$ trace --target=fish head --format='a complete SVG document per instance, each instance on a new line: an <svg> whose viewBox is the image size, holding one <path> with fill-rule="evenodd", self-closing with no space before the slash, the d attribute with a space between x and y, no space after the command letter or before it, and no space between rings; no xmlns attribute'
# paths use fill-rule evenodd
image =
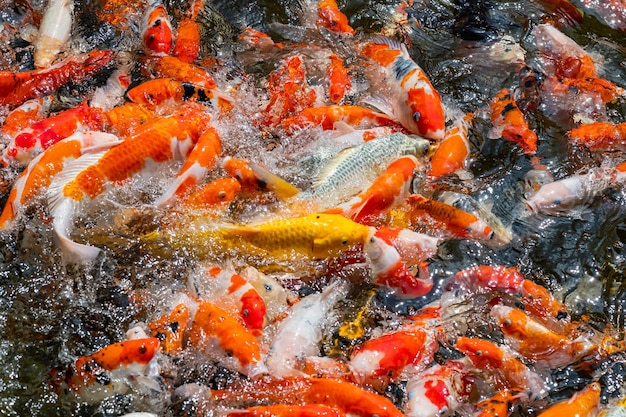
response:
<svg viewBox="0 0 626 417"><path fill-rule="evenodd" d="M163 55L168 54L172 47L173 41L173 35L171 23L164 5L159 3L147 10L142 23L142 38L144 46L148 52L158 55Z"/></svg>

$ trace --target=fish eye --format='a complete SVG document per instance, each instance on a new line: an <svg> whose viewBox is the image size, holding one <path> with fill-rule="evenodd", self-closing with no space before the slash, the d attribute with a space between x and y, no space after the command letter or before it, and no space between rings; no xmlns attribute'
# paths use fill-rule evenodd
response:
<svg viewBox="0 0 626 417"><path fill-rule="evenodd" d="M504 326L508 326L507 327L512 325L512 321L508 318L504 320L503 323Z"/></svg>
<svg viewBox="0 0 626 417"><path fill-rule="evenodd" d="M480 350L478 350L475 352L476 356L482 356L482 351Z"/></svg>
<svg viewBox="0 0 626 417"><path fill-rule="evenodd" d="M346 245L348 243L348 239L347 238L343 238L341 242L343 244L341 245Z"/></svg>
<svg viewBox="0 0 626 417"><path fill-rule="evenodd" d="M412 117L415 122L418 122L419 121L421 116L420 112L417 111L413 113Z"/></svg>
<svg viewBox="0 0 626 417"><path fill-rule="evenodd" d="M376 240L376 238L372 236L370 239L370 243L374 243Z"/></svg>
<svg viewBox="0 0 626 417"><path fill-rule="evenodd" d="M218 194L218 198L220 199L222 199L226 198L226 192L222 190Z"/></svg>
<svg viewBox="0 0 626 417"><path fill-rule="evenodd" d="M268 292L272 290L272 286L269 284L264 284L264 287L265 291L269 291Z"/></svg>

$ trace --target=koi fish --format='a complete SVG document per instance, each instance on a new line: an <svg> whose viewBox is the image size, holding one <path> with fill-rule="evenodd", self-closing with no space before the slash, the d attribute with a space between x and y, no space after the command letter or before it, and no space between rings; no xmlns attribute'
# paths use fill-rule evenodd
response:
<svg viewBox="0 0 626 417"><path fill-rule="evenodd" d="M235 359L237 363L232 365L236 369L251 376L263 371L263 366L258 366L261 362L261 346L259 340L241 323L227 311L208 301L200 301L191 325L189 336L189 343L201 351L208 353L214 351L215 345L212 340L216 340L219 347L227 356Z"/></svg>
<svg viewBox="0 0 626 417"><path fill-rule="evenodd" d="M181 205L186 208L191 209L198 209L209 210L220 209L228 205L242 189L241 184L235 178L219 178L200 187L181 199Z"/></svg>
<svg viewBox="0 0 626 417"><path fill-rule="evenodd" d="M44 96L46 97L35 98L27 101L18 107L12 110L6 117L0 129L0 134L7 138L11 138L16 137L17 133L27 128L33 123L42 120L48 112L48 111L53 100L52 96Z"/></svg>
<svg viewBox="0 0 626 417"><path fill-rule="evenodd" d="M41 69L49 68L56 57L66 45L69 39L73 21L73 12L74 4L72 0L51 0L48 3L40 24L38 37L35 43L34 58L34 63L36 68Z"/></svg>
<svg viewBox="0 0 626 417"><path fill-rule="evenodd" d="M344 67L342 59L332 52L329 56L330 63L327 68L326 73L329 84L328 89L328 95L332 103L339 104L343 99L351 87L351 80L348 74L348 70Z"/></svg>
<svg viewBox="0 0 626 417"><path fill-rule="evenodd" d="M78 132L56 143L34 158L16 180L10 193L8 200L0 217L0 229L5 229L19 214L22 208L33 198L49 186L55 176L71 161L86 153L95 152L115 146L121 142L116 136L102 132L88 131L90 132Z"/></svg>
<svg viewBox="0 0 626 417"><path fill-rule="evenodd" d="M111 61L114 55L113 51L105 50L70 56L64 60L48 68L30 71L18 72L0 71L0 106L16 107L31 99L49 95L68 82L79 83L83 80L97 73Z"/></svg>
<svg viewBox="0 0 626 417"><path fill-rule="evenodd" d="M280 323L276 335L273 339L266 360L266 364L270 374L276 377L303 376L304 374L299 368L299 361L309 357L319 356L319 344L323 335L324 325L328 323L332 316L332 309L336 303L347 295L348 287L346 282L340 281L334 281L321 292L306 296L292 306L288 317Z"/></svg>
<svg viewBox="0 0 626 417"><path fill-rule="evenodd" d="M434 256L438 250L438 246L442 239L413 231L409 229L386 226L381 226L376 229L375 236L391 243L398 252L405 263L410 266L417 265Z"/></svg>
<svg viewBox="0 0 626 417"><path fill-rule="evenodd" d="M409 136L399 133L381 137L350 148L344 149L325 165L311 187L299 194L297 198L306 201L315 201L323 208L333 207L347 197L357 194L361 189L359 185L375 179L391 162L404 155L412 155L418 157L425 155L431 145L428 141L416 136Z"/></svg>
<svg viewBox="0 0 626 417"><path fill-rule="evenodd" d="M150 169L156 164L183 158L197 141L209 122L210 116L202 110L202 106L188 105L171 116L160 118L146 124L132 136L126 138L123 142L107 151L85 155L74 161L59 174L54 179L48 190L48 199L53 221L53 228L68 259L84 260L93 259L99 252L98 248L73 242L68 236L71 228L71 221L75 211L82 204L93 199L105 191L107 187L123 181L145 169Z"/></svg>
<svg viewBox="0 0 626 417"><path fill-rule="evenodd" d="M139 382L156 391L160 391L159 375L160 369L156 359L159 348L159 340L155 338L145 338L113 343L88 356L78 358L65 376L57 375L53 382L60 387L66 383L68 389L77 394L84 400L93 403L116 394L125 394Z"/></svg>
<svg viewBox="0 0 626 417"><path fill-rule="evenodd" d="M545 387L543 379L511 354L491 341L466 337L459 337L456 341L455 347L460 351L465 354L476 367L487 372L498 389L522 388L531 392L535 395L540 396L545 392Z"/></svg>
<svg viewBox="0 0 626 417"><path fill-rule="evenodd" d="M537 136L535 132L530 129L528 124L524 118L523 114L517 105L512 94L509 89L503 87L490 102L491 120L493 127L491 134L492 137L500 137L519 146L525 154L534 154L537 149Z"/></svg>
<svg viewBox="0 0 626 417"><path fill-rule="evenodd" d="M390 332L369 340L358 346L353 350L348 364L355 382L361 385L365 384L374 385L382 392L389 382L393 381L401 375L411 375L424 369L431 359L430 355L436 351L436 340L428 337L426 332L415 328L410 330L399 330Z"/></svg>
<svg viewBox="0 0 626 417"><path fill-rule="evenodd" d="M148 324L152 336L160 340L160 347L163 353L170 354L176 354L182 351L183 347L183 340L187 327L192 315L188 306L184 303L177 304L170 312L164 313L160 318Z"/></svg>
<svg viewBox="0 0 626 417"><path fill-rule="evenodd" d="M102 108L105 111L109 111L115 107L123 103L124 99L124 95L131 83L131 72L134 67L134 60L130 53L122 52L118 52L116 59L117 67L107 80L105 85L95 90L90 101L90 106Z"/></svg>
<svg viewBox="0 0 626 417"><path fill-rule="evenodd" d="M477 410L473 417L489 417L508 416L510 412L510 408L512 403L519 401L522 399L527 399L528 395L521 389L510 389L508 390L503 390L499 391L491 397L481 401L477 404L476 409Z"/></svg>
<svg viewBox="0 0 626 417"><path fill-rule="evenodd" d="M245 410L229 411L226 417L345 417L346 414L332 407L321 404L287 405L276 404L268 406L258 406L250 407Z"/></svg>
<svg viewBox="0 0 626 417"><path fill-rule="evenodd" d="M317 213L299 217L275 220L256 225L249 225L231 226L221 229L221 236L237 244L247 244L259 249L273 256L282 257L290 257L295 254L312 259L325 259L337 256L344 251L356 245L363 244L369 232L369 227L354 222L340 215Z"/></svg>
<svg viewBox="0 0 626 417"><path fill-rule="evenodd" d="M377 284L386 286L392 289L396 296L403 298L412 298L424 296L429 293L433 286L433 282L423 262L422 264L420 277L416 277L408 268L391 242L375 234L375 228L374 233L370 233L370 237L365 243L363 249L367 256L371 268L372 276Z"/></svg>
<svg viewBox="0 0 626 417"><path fill-rule="evenodd" d="M580 391L574 394L570 399L562 401L551 406L539 414L538 417L554 417L567 415L572 416L590 417L596 414L600 399L601 388L599 382L595 382L588 385Z"/></svg>
<svg viewBox="0 0 626 417"><path fill-rule="evenodd" d="M200 41L201 35L200 30L200 26L196 20L200 11L204 5L204 0L199 0L192 3L179 23L177 29L177 36L172 54L173 56L178 58L182 61L188 63L193 63L197 58L200 52Z"/></svg>
<svg viewBox="0 0 626 417"><path fill-rule="evenodd" d="M434 180L446 175L456 172L464 167L470 153L470 145L468 137L468 132L469 124L473 117L473 113L468 113L461 119L459 119L451 129L447 130L444 137L435 150L430 160L431 166L428 172L428 176Z"/></svg>
<svg viewBox="0 0 626 417"><path fill-rule="evenodd" d="M491 310L490 314L497 322L514 349L525 357L539 363L544 364L551 368L555 368L565 366L574 362L591 351L593 344L586 338L579 338L572 340L569 336L556 333L550 330L521 310L503 305L494 305Z"/></svg>
<svg viewBox="0 0 626 417"><path fill-rule="evenodd" d="M324 130L333 130L338 122L344 123L355 128L370 128L380 126L392 126L396 124L394 119L382 113L377 112L361 106L351 105L332 105L328 106L309 107L292 116L283 119L280 123L284 130L289 134L294 134L306 128L319 126Z"/></svg>
<svg viewBox="0 0 626 417"><path fill-rule="evenodd" d="M154 59L148 63L148 67L152 70L157 78L170 78L177 81L189 83L195 86L210 90L217 88L217 85L212 76L201 67L193 64L185 62L174 56L165 55Z"/></svg>
<svg viewBox="0 0 626 417"><path fill-rule="evenodd" d="M107 131L112 132L122 137L130 136L136 132L142 125L146 124L149 120L153 120L159 117L154 111L149 109L144 106L130 102L128 102L120 106L117 106L104 113L105 123L105 127Z"/></svg>
<svg viewBox="0 0 626 417"><path fill-rule="evenodd" d="M333 32L338 33L352 35L354 34L354 29L350 26L347 18L344 13L340 11L335 0L320 0L317 3L318 14L317 12L317 26L325 28Z"/></svg>
<svg viewBox="0 0 626 417"><path fill-rule="evenodd" d="M409 195L414 173L420 164L417 158L412 155L406 155L397 159L389 165L385 171L370 185L368 189L356 196L352 199L326 212L340 214L359 223L373 226L377 219L390 208L405 200Z"/></svg>
<svg viewBox="0 0 626 417"><path fill-rule="evenodd" d="M626 151L626 123L596 122L582 125L568 132L568 136L576 143L581 144L592 150L611 151Z"/></svg>
<svg viewBox="0 0 626 417"><path fill-rule="evenodd" d="M378 36L365 43L360 50L360 55L370 59L383 67L386 77L386 82L390 87L393 98L391 102L392 113L406 129L411 132L432 140L439 141L443 139L445 134L445 116L440 96L431 83L426 74L422 69L410 56L405 45L395 40L386 37Z"/></svg>
<svg viewBox="0 0 626 417"><path fill-rule="evenodd" d="M223 390L212 390L211 398L218 403L228 400L245 401L268 401L290 405L311 404L324 404L348 414L365 417L375 415L382 417L402 417L403 415L387 397L366 390L354 384L345 381L327 378L305 377L291 377L282 379L268 378L262 378L241 382L241 386L232 385Z"/></svg>
<svg viewBox="0 0 626 417"><path fill-rule="evenodd" d="M84 102L76 107L62 111L52 116L34 123L17 133L4 151L1 161L5 166L14 164L27 165L36 156L54 144L80 130L102 130L104 119L101 109L90 107Z"/></svg>
<svg viewBox="0 0 626 417"><path fill-rule="evenodd" d="M454 236L460 238L466 238L482 240L490 240L493 236L493 231L485 222L472 214L459 209L451 205L424 197L418 194L413 194L407 198L413 225L420 223L419 219L423 213L437 222L443 228Z"/></svg>
<svg viewBox="0 0 626 417"><path fill-rule="evenodd" d="M262 51L273 48L277 45L272 39L269 35L254 28L247 26L242 32L239 36L238 39L248 46L253 49Z"/></svg>
<svg viewBox="0 0 626 417"><path fill-rule="evenodd" d="M148 55L168 55L172 47L173 41L172 25L164 5L161 3L156 3L151 7L146 10L142 22L141 29L142 39L145 51Z"/></svg>
<svg viewBox="0 0 626 417"><path fill-rule="evenodd" d="M186 82L180 82L170 78L162 78L147 81L131 89L127 92L127 96L132 102L143 105L149 108L153 108L171 99L176 105L188 100L193 100L211 105L212 107L221 111L228 112L233 108L232 99L225 94L220 92L216 89L209 89Z"/></svg>

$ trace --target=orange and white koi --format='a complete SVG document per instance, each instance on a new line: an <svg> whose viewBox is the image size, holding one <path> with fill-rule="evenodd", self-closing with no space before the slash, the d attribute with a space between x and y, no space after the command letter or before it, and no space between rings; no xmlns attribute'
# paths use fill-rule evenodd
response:
<svg viewBox="0 0 626 417"><path fill-rule="evenodd" d="M261 344L251 331L246 328L242 323L226 310L208 301L200 301L189 331L189 343L204 353L215 353L217 347L226 354L220 358L228 363L235 369L250 376L264 372L264 367L261 362L262 358Z"/></svg>
<svg viewBox="0 0 626 417"><path fill-rule="evenodd" d="M465 354L476 367L489 375L489 380L495 384L497 389L523 388L538 396L542 396L545 392L545 385L541 376L531 370L511 353L492 342L484 339L479 339L467 337L459 337L456 341L455 346L458 350Z"/></svg>
<svg viewBox="0 0 626 417"><path fill-rule="evenodd" d="M328 95L331 102L338 105L343 99L351 87L351 79L346 68L345 67L341 58L332 52L329 56L330 63L327 68L326 73L329 84L328 89Z"/></svg>
<svg viewBox="0 0 626 417"><path fill-rule="evenodd" d="M146 54L159 56L169 54L173 43L173 33L171 23L165 7L162 3L156 3L145 10L141 30L142 40Z"/></svg>
<svg viewBox="0 0 626 417"><path fill-rule="evenodd" d="M403 415L388 398L362 388L352 383L337 379L310 377L290 377L281 379L271 378L260 378L253 380L239 382L242 386L232 384L223 390L212 390L211 398L218 403L230 400L245 401L268 401L290 405L311 404L323 404L336 408L345 413L363 417L375 415L379 417L402 417Z"/></svg>
<svg viewBox="0 0 626 417"><path fill-rule="evenodd" d="M596 122L582 125L569 131L568 136L576 143L581 144L592 150L626 151L626 123Z"/></svg>
<svg viewBox="0 0 626 417"><path fill-rule="evenodd" d="M407 394L403 409L407 417L424 417L444 415L457 409L460 399L471 390L471 380L466 376L469 374L462 362L450 360L443 364L434 364L423 372L409 379L406 386Z"/></svg>
<svg viewBox="0 0 626 417"><path fill-rule="evenodd" d="M391 106L393 114L408 131L436 141L443 140L445 133L445 118L444 111L440 96L422 69L410 56L405 45L395 40L386 37L378 36L365 43L360 50L360 55L370 59L382 66L385 72L387 84L391 87L392 95Z"/></svg>
<svg viewBox="0 0 626 417"><path fill-rule="evenodd" d="M473 417L503 417L509 415L511 406L514 402L518 402L529 397L524 390L512 388L514 389L501 390L497 392L491 397L481 401L477 404L476 409L477 410Z"/></svg>
<svg viewBox="0 0 626 417"><path fill-rule="evenodd" d="M143 338L114 343L105 347L90 355L78 358L72 368L68 370L67 375L56 375L54 382L60 388L65 385L84 400L93 403L113 395L126 393L138 383L144 384L149 388L157 391L161 390L159 378L160 368L156 360L159 349L159 340L155 338Z"/></svg>
<svg viewBox="0 0 626 417"><path fill-rule="evenodd" d="M34 57L34 63L36 68L41 69L49 68L58 55L66 45L69 39L73 21L73 11L74 5L73 0L51 0L48 3L40 24L38 37L35 44Z"/></svg>
<svg viewBox="0 0 626 417"><path fill-rule="evenodd" d="M393 382L401 375L405 376L414 374L424 369L431 360L436 348L436 340L428 336L426 332L418 328L402 329L386 333L378 337L368 340L354 349L352 353L348 364L352 373L352 377L356 383L361 384L375 385L378 390L382 391L389 382Z"/></svg>
<svg viewBox="0 0 626 417"><path fill-rule="evenodd" d="M376 228L375 236L384 240L392 244L396 249L405 263L409 266L419 265L424 261L434 256L438 250L438 246L442 240L441 238L433 237L426 234L415 232L410 229L386 226L381 226Z"/></svg>
<svg viewBox="0 0 626 417"><path fill-rule="evenodd" d="M535 132L529 128L528 124L524 118L524 114L520 110L515 101L512 92L506 88L502 88L490 102L491 120L493 128L490 134L493 137L500 137L519 146L525 154L534 154L537 149L537 136Z"/></svg>
<svg viewBox="0 0 626 417"><path fill-rule="evenodd" d="M457 171L464 168L471 151L468 136L469 125L473 117L473 113L468 113L463 118L459 119L453 127L446 131L444 138L438 145L430 159L431 166L428 172L428 176L434 180Z"/></svg>
<svg viewBox="0 0 626 417"><path fill-rule="evenodd" d="M606 168L602 167L591 170L584 174L577 174L555 181L542 185L532 196L525 201L526 206L531 213L543 213L555 215L561 215L571 213L573 209L593 200L608 189L622 186L626 180L626 173L616 168Z"/></svg>
<svg viewBox="0 0 626 417"><path fill-rule="evenodd" d="M250 407L245 410L228 411L227 417L346 417L345 413L340 411L335 408L321 404L314 404L292 405L274 404L276 405Z"/></svg>
<svg viewBox="0 0 626 417"><path fill-rule="evenodd" d="M398 298L413 298L423 296L430 292L433 286L433 282L427 270L425 263L421 263L420 277L417 277L410 271L398 252L391 242L375 234L375 229L372 228L369 239L365 243L363 249L367 256L368 261L371 268L371 273L375 283L389 287Z"/></svg>
<svg viewBox="0 0 626 417"><path fill-rule="evenodd" d="M102 130L104 122L103 113L101 109L90 107L84 102L76 107L62 111L45 119L41 120L18 132L4 151L1 162L5 165L11 165L15 164L26 165L37 155L57 142L80 130Z"/></svg>
<svg viewBox="0 0 626 417"><path fill-rule="evenodd" d="M190 190L197 186L207 173L211 171L216 165L222 149L221 139L217 130L213 127L208 127L202 135L201 135L178 172L175 180L154 204L158 207L163 207L170 203L173 199L180 199L186 196ZM217 194L218 200L206 200L202 203L202 195L197 195L191 200L186 199L187 203L194 201L198 203L212 205L221 201L226 201L226 194L222 199ZM204 197L210 197L213 192L208 189L204 189ZM221 186L229 186L228 182L224 182ZM232 189L231 185L228 189Z"/></svg>
<svg viewBox="0 0 626 417"><path fill-rule="evenodd" d="M96 89L93 94L89 103L93 107L97 107L101 108L105 111L109 111L124 102L124 95L131 83L131 72L134 66L134 61L130 53L124 52L119 52L116 57L116 68L107 80L105 85Z"/></svg>
<svg viewBox="0 0 626 417"><path fill-rule="evenodd" d="M55 91L61 86L71 81L77 83L97 73L112 60L114 54L111 50L97 51L72 56L46 69L20 72L0 71L0 105L13 108L22 104L27 100L48 95Z"/></svg>
<svg viewBox="0 0 626 417"><path fill-rule="evenodd" d="M266 307L265 302L256 289L241 275L236 273L232 267L221 268L217 266L208 266L201 269L194 280L194 286L203 299L211 299L213 303L237 315L241 321L250 332L256 336L261 336L266 320Z"/></svg>
<svg viewBox="0 0 626 417"><path fill-rule="evenodd" d="M117 184L146 169L154 169L156 164L183 159L190 151L208 124L210 117L204 110L202 106L189 103L173 115L157 119L146 124L132 136L125 138L123 142L107 151L84 155L73 162L55 177L48 191L48 199L53 219L53 227L67 256L71 259L82 260L93 259L99 252L98 248L73 242L68 237L74 212L82 204L95 198L111 186Z"/></svg>
<svg viewBox="0 0 626 417"><path fill-rule="evenodd" d="M392 162L382 174L363 192L356 196L352 199L326 212L341 214L359 223L370 225L374 225L377 221L387 210L405 200L409 195L415 170L419 167L419 162L415 156L411 155L407 155L399 158Z"/></svg>
<svg viewBox="0 0 626 417"><path fill-rule="evenodd" d="M23 104L11 111L6 117L0 129L0 134L8 139L15 137L19 132L27 128L33 123L43 119L48 112L51 104L53 100L52 96L44 96L46 97L35 98L27 101Z"/></svg>
<svg viewBox="0 0 626 417"><path fill-rule="evenodd" d="M129 90L127 93L128 98L134 103L141 104L149 108L154 108L170 100L175 104L179 104L184 101L192 100L208 104L220 111L227 112L233 108L233 103L230 97L216 89L209 89L186 82L180 82L170 78L162 78L147 81Z"/></svg>
<svg viewBox="0 0 626 417"><path fill-rule="evenodd" d="M10 193L8 200L0 217L0 229L6 229L19 214L22 208L33 198L49 186L53 178L57 174L71 161L84 154L109 148L121 142L116 136L103 132L90 131L86 132L78 132L56 143L34 158L16 180Z"/></svg>
<svg viewBox="0 0 626 417"><path fill-rule="evenodd" d="M266 364L270 374L276 377L303 376L304 374L299 367L299 362L309 357L315 357L319 355L320 348L319 344L323 336L322 332L324 325L328 323L332 316L331 312L335 304L347 294L348 286L346 282L340 281L334 281L321 292L304 297L291 307L288 317L280 322L276 336L272 339L272 344L266 359Z"/></svg>
<svg viewBox="0 0 626 417"><path fill-rule="evenodd" d="M523 311L516 308L503 305L494 305L489 313L497 322L514 349L523 356L536 362L554 368L565 366L572 363L591 351L595 344L587 337L573 339L568 335L559 334L550 330Z"/></svg>
<svg viewBox="0 0 626 417"><path fill-rule="evenodd" d="M435 200L430 199L418 194L414 194L408 197L407 202L410 207L411 224L416 224L421 223L420 218L425 215L431 218L445 230L457 238L466 238L484 240L490 240L493 236L493 230L483 220L477 217L472 214L445 203Z"/></svg>
<svg viewBox="0 0 626 417"><path fill-rule="evenodd" d="M380 126L393 126L397 124L394 119L382 113L377 112L361 106L349 105L332 105L328 106L312 107L303 110L293 116L285 118L280 122L282 127L289 134L294 134L304 129L318 126L324 130L333 130L336 123L341 122L346 124L355 128L370 128Z"/></svg>
<svg viewBox="0 0 626 417"><path fill-rule="evenodd" d="M600 401L601 387L597 381L588 385L580 391L576 393L570 398L552 405L538 415L538 417L557 417L564 416L591 417L596 415Z"/></svg>

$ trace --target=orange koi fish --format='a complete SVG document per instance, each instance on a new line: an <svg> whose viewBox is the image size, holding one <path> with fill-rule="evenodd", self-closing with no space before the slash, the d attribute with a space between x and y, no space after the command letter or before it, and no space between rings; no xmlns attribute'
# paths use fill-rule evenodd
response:
<svg viewBox="0 0 626 417"><path fill-rule="evenodd" d="M172 100L175 104L179 104L184 101L192 100L208 104L221 111L228 112L233 108L232 99L225 94L220 92L216 89L209 89L186 82L180 82L170 78L162 78L147 81L129 90L127 93L128 98L135 103L140 104L152 109L168 100Z"/></svg>
<svg viewBox="0 0 626 417"><path fill-rule="evenodd" d="M166 55L157 58L149 62L148 66L154 73L157 78L170 78L180 82L186 82L210 90L217 88L217 85L212 76L199 66L185 62L178 58L173 56Z"/></svg>
<svg viewBox="0 0 626 417"><path fill-rule="evenodd" d="M317 12L317 26L325 28L333 32L337 33L353 35L355 30L350 26L347 18L344 13L340 11L335 0L320 0L317 3L318 14Z"/></svg>
<svg viewBox="0 0 626 417"><path fill-rule="evenodd" d="M0 129L0 134L7 138L11 138L16 137L17 133L25 129L35 122L43 119L48 112L50 106L53 100L52 96L47 96L29 100L13 110L7 115Z"/></svg>
<svg viewBox="0 0 626 417"><path fill-rule="evenodd" d="M35 156L59 141L80 130L102 130L104 123L102 109L90 107L84 102L76 107L62 111L52 116L34 123L19 132L12 138L11 142L4 151L1 162L4 166L14 164L27 165Z"/></svg>
<svg viewBox="0 0 626 417"><path fill-rule="evenodd" d="M221 139L217 130L213 127L208 127L205 132L201 135L178 172L175 180L155 203L156 207L164 207L173 200L183 198L188 194L190 190L197 186L207 173L215 167L218 159L221 154ZM208 199L205 203L211 205L222 201L226 201L226 194L222 197L217 196L219 200L209 202ZM212 193L209 188L204 190L204 197L210 197ZM193 200L203 204L201 195L196 195ZM224 181L220 186L229 186L230 190L233 186Z"/></svg>
<svg viewBox="0 0 626 417"><path fill-rule="evenodd" d="M455 347L460 351L465 354L476 367L488 373L498 389L522 388L528 390L536 395L541 396L545 391L544 382L542 378L531 370L511 354L491 341L480 339L465 337L459 337L456 341Z"/></svg>
<svg viewBox="0 0 626 417"><path fill-rule="evenodd" d="M454 125L451 129L447 130L443 140L439 143L430 160L431 164L428 174L431 179L435 180L445 175L453 173L465 167L470 151L470 145L468 137L468 132L469 124L473 117L473 113L468 113Z"/></svg>
<svg viewBox="0 0 626 417"><path fill-rule="evenodd" d="M399 158L392 162L382 174L370 185L368 189L347 202L327 211L329 213L334 213L343 215L359 223L369 225L375 225L381 216L390 208L405 200L409 194L415 170L419 167L419 163L416 157L412 155L407 155Z"/></svg>
<svg viewBox="0 0 626 417"><path fill-rule="evenodd" d="M74 4L72 0L51 0L48 3L40 24L38 37L35 43L34 56L34 64L37 69L44 69L49 67L63 48L64 49L69 38L73 22L73 12Z"/></svg>
<svg viewBox="0 0 626 417"><path fill-rule="evenodd" d="M477 405L477 413L472 417L504 417L510 415L510 408L513 403L519 401L528 397L528 396L522 389L512 389L499 391L491 397L481 401Z"/></svg>
<svg viewBox="0 0 626 417"><path fill-rule="evenodd" d="M160 347L163 353L172 354L176 354L182 351L183 347L183 340L191 315L189 307L184 303L180 303L173 308L170 312L165 313L158 319L148 324L152 336L160 340Z"/></svg>
<svg viewBox="0 0 626 417"><path fill-rule="evenodd" d="M142 105L130 102L128 102L120 106L115 107L104 113L106 130L114 133L122 137L129 136L133 134L143 125L149 121L159 117L154 111Z"/></svg>
<svg viewBox="0 0 626 417"><path fill-rule="evenodd" d="M204 352L211 352L214 348L213 340L217 340L218 345L229 357L233 357L238 362L234 366L240 371L247 374L259 372L259 367L255 366L261 362L261 348L259 340L241 323L227 311L208 301L200 301L191 326L189 336L189 342L198 349Z"/></svg>
<svg viewBox="0 0 626 417"><path fill-rule="evenodd" d="M600 122L593 123L582 125L569 131L568 136L574 141L592 150L609 151L626 151L626 122L622 123Z"/></svg>
<svg viewBox="0 0 626 417"><path fill-rule="evenodd" d="M384 68L387 82L391 89L393 98L391 102L392 113L406 129L411 132L436 141L443 140L445 133L445 118L444 111L439 93L435 90L426 74L410 56L404 44L389 38L378 36L363 45L360 51L361 56L372 60Z"/></svg>
<svg viewBox="0 0 626 417"><path fill-rule="evenodd" d="M159 56L169 54L173 43L173 35L171 23L165 7L162 3L157 3L146 10L142 23L141 30L143 44L146 54Z"/></svg>
<svg viewBox="0 0 626 417"><path fill-rule="evenodd" d="M157 119L146 124L133 135L126 138L123 142L107 151L82 156L72 163L55 178L48 191L48 199L53 219L53 227L67 256L81 260L92 259L100 252L97 248L72 242L68 237L72 218L76 209L85 202L93 199L112 185L118 184L145 169L152 169L156 164L185 158L208 124L210 117L201 106L189 103L176 113L170 116Z"/></svg>
<svg viewBox="0 0 626 417"><path fill-rule="evenodd" d="M407 201L410 207L411 222L414 224L420 223L419 218L425 214L441 225L442 228L456 237L484 240L488 240L492 238L493 232L491 228L482 220L470 213L466 212L451 205L424 197L418 194L415 194L408 197Z"/></svg>
<svg viewBox="0 0 626 417"><path fill-rule="evenodd" d="M346 413L340 411L335 408L326 405L320 404L288 405L277 404L268 406L258 406L250 407L245 410L230 411L226 416L229 417L347 417Z"/></svg>
<svg viewBox="0 0 626 417"><path fill-rule="evenodd" d="M570 399L562 401L551 406L547 409L539 414L538 417L557 417L566 416L589 417L596 415L600 399L601 389L599 382L595 382L588 385L582 390L574 394Z"/></svg>
<svg viewBox="0 0 626 417"><path fill-rule="evenodd" d="M496 320L514 349L528 359L545 364L552 368L562 367L572 363L586 354L594 347L591 341L583 338L572 339L567 335L563 335L553 332L524 312L511 306L497 305L492 308L490 313Z"/></svg>
<svg viewBox="0 0 626 417"><path fill-rule="evenodd" d="M241 185L242 190L246 192L267 191L271 191L283 201L299 193L298 189L281 178L258 165L247 161L230 157L225 157L222 163L222 167L234 178L238 180Z"/></svg>
<svg viewBox="0 0 626 417"><path fill-rule="evenodd" d="M395 120L384 114L376 112L361 106L345 105L331 105L325 106L308 108L303 110L296 115L284 119L281 123L282 126L288 134L293 134L306 128L319 126L324 130L331 130L335 128L335 123L340 122L344 123L355 128L370 128L380 126L391 126L396 125Z"/></svg>
<svg viewBox="0 0 626 417"><path fill-rule="evenodd" d="M430 361L430 354L434 354L436 347L436 341L428 337L426 333L416 328L409 330L400 330L391 332L367 341L355 348L350 357L349 365L354 381L359 384L376 384L378 389L382 391L388 383L406 372L413 373L425 367Z"/></svg>
<svg viewBox="0 0 626 417"><path fill-rule="evenodd" d="M329 83L328 90L328 95L332 103L339 104L351 87L351 79L348 74L348 70L344 67L342 59L332 52L329 57L330 62L326 70L327 79Z"/></svg>
<svg viewBox="0 0 626 417"><path fill-rule="evenodd" d="M268 377L254 380L239 381L223 390L212 390L211 396L216 402L229 401L268 401L290 405L315 404L323 404L336 408L345 413L363 417L376 415L380 417L402 417L403 415L393 404L390 400L383 396L366 390L349 382L335 379L311 377L292 377L279 379Z"/></svg>
<svg viewBox="0 0 626 417"><path fill-rule="evenodd" d="M200 51L200 26L196 20L198 15L204 4L204 0L197 0L192 2L189 10L187 10L184 16L180 21L177 30L177 36L172 55L177 58L186 63L193 63L197 58Z"/></svg>
<svg viewBox="0 0 626 417"><path fill-rule="evenodd" d="M86 153L93 152L109 148L122 142L115 136L107 133L90 131L92 132L78 132L56 143L34 158L20 175L14 184L4 209L0 215L0 229L7 228L20 212L22 208L34 197L49 186L54 176L60 172L71 161Z"/></svg>
<svg viewBox="0 0 626 417"><path fill-rule="evenodd" d="M0 105L12 108L19 106L29 99L45 96L55 91L61 86L69 82L79 83L83 80L97 73L111 61L114 55L111 50L97 51L72 56L46 69L21 72L0 71Z"/></svg>
<svg viewBox="0 0 626 417"><path fill-rule="evenodd" d="M386 286L390 288L394 291L395 295L401 298L413 298L423 296L430 292L433 286L433 282L424 263L422 265L420 277L417 277L410 271L391 241L387 240L384 236L377 236L373 228L373 232L366 241L363 248L367 256L374 280L377 284Z"/></svg>
<svg viewBox="0 0 626 417"><path fill-rule="evenodd" d="M499 136L508 141L517 144L525 154L534 154L537 149L537 136L535 132L530 129L525 119L523 114L517 105L509 89L503 87L496 95L490 103L492 130L491 134L495 137Z"/></svg>
<svg viewBox="0 0 626 417"><path fill-rule="evenodd" d="M199 209L208 210L219 209L224 207L231 202L242 189L241 183L234 178L219 178L200 187L195 191L190 193L181 199L181 205L188 209Z"/></svg>
<svg viewBox="0 0 626 417"><path fill-rule="evenodd" d="M160 391L159 380L159 366L155 359L159 348L159 340L155 338L142 338L120 342L109 345L90 355L78 358L66 375L56 375L53 383L59 388L64 385L70 390L76 393L84 400L90 402L96 402L113 395L127 393L131 387L139 382Z"/></svg>
<svg viewBox="0 0 626 417"><path fill-rule="evenodd" d="M268 81L268 86L269 100L263 111L262 125L271 127L276 126L281 123L283 119L298 113L314 105L317 97L316 92L308 84L302 57L298 55L294 55L281 62L279 67L271 72Z"/></svg>

